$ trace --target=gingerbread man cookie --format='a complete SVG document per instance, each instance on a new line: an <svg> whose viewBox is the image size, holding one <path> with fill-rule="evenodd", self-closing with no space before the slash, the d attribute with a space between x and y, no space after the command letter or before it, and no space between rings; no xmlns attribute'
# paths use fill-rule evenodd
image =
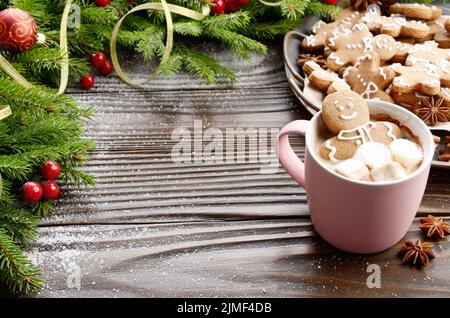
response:
<svg viewBox="0 0 450 318"><path fill-rule="evenodd" d="M302 42L302 46L305 51L313 52L321 50L325 48L325 41L327 34L340 26L339 22L326 23L323 21L319 21L312 27L312 34L305 37Z"/></svg>
<svg viewBox="0 0 450 318"><path fill-rule="evenodd" d="M374 52L368 51L360 57L356 66L348 67L345 71L343 77L355 92L361 94L363 98L370 99L371 95L379 92L383 92L390 84L395 76L395 72L389 67L380 67L380 60L378 54ZM379 98L390 102L390 98L388 94L384 93L385 97Z"/></svg>
<svg viewBox="0 0 450 318"><path fill-rule="evenodd" d="M435 20L439 18L442 13L442 9L435 6L429 6L422 4L415 3L409 4L403 4L397 3L389 7L390 14L401 14L408 18L412 19L429 20Z"/></svg>
<svg viewBox="0 0 450 318"><path fill-rule="evenodd" d="M440 61L450 60L450 50L446 49L439 48L437 42L433 41L428 41L422 44L416 44L409 50L409 54L405 62L406 65L415 65L421 63L432 63L434 64L442 62Z"/></svg>
<svg viewBox="0 0 450 318"><path fill-rule="evenodd" d="M302 46L305 51L313 52L325 49L325 40L329 33L333 31L338 28L351 28L361 16L361 13L353 11L348 8L340 11L340 15L335 17L335 21L330 23L326 23L323 21L318 21L312 28L312 34L304 38L302 42Z"/></svg>
<svg viewBox="0 0 450 318"><path fill-rule="evenodd" d="M372 49L379 54L381 60L384 61L390 60L394 55L396 51L396 46L395 41L391 36L385 35L378 35L374 37L365 24L360 23L353 26L352 30L345 29L335 30L327 38L326 43L333 52L327 58L327 62L328 66L331 70L336 71L348 65L355 65L360 56L366 51Z"/></svg>
<svg viewBox="0 0 450 318"><path fill-rule="evenodd" d="M405 19L405 17L399 15L383 16L379 7L376 5L370 7L366 14L362 17L360 21L366 24L371 32L386 34L396 37L403 36L401 37L424 38L430 33L430 27L426 24L420 21L410 21Z"/></svg>
<svg viewBox="0 0 450 318"><path fill-rule="evenodd" d="M331 85L333 86L332 91L335 91L345 89L350 89L346 82L342 79L336 73L327 71L320 67L320 65L313 61L309 61L304 64L303 70L312 84L318 88L323 91L327 91Z"/></svg>
<svg viewBox="0 0 450 318"><path fill-rule="evenodd" d="M435 95L439 93L441 86L448 86L450 83L450 62L446 61L441 61L438 65L429 63L418 63L412 66L403 66L399 63L395 63L390 66L399 76L395 77L392 83L392 93L402 94L413 93L417 91L429 95Z"/></svg>
<svg viewBox="0 0 450 318"><path fill-rule="evenodd" d="M334 93L327 96L324 100L322 110L322 117L325 124L329 130L338 136L326 140L319 150L321 157L327 160L334 161L344 160L352 157L355 153L359 146L367 142L379 142L388 145L394 140L400 137L400 129L394 124L387 122L371 122L370 119L369 109L365 100L358 94L348 90Z"/></svg>

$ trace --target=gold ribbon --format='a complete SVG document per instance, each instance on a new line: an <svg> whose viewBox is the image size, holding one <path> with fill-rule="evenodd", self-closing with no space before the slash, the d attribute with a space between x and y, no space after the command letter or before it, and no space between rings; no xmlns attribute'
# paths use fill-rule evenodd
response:
<svg viewBox="0 0 450 318"><path fill-rule="evenodd" d="M60 84L58 94L63 94L67 86L69 77L69 58L68 49L67 32L68 18L72 1L73 0L67 0L65 6L61 20L60 33L60 51L62 56L61 67L61 71Z"/></svg>
<svg viewBox="0 0 450 318"><path fill-rule="evenodd" d="M137 6L125 14L116 24L112 32L110 44L111 59L116 72L121 79L128 84L136 86L143 85L156 78L159 67L168 61L173 47L173 25L171 13L175 13L192 19L198 21L200 21L208 15L209 9L210 8L204 7L202 13L185 8L180 6L169 4L164 0L159 3L148 3ZM117 54L117 39L120 28L125 18L129 15L138 11L145 10L150 10L148 9L159 10L163 10L166 20L166 24L167 32L165 50L159 65L155 71L146 79L142 81L135 81L131 79L125 74L120 65Z"/></svg>
<svg viewBox="0 0 450 318"><path fill-rule="evenodd" d="M259 2L267 6L280 6L283 2L284 1L272 2L267 2L263 0L259 0Z"/></svg>

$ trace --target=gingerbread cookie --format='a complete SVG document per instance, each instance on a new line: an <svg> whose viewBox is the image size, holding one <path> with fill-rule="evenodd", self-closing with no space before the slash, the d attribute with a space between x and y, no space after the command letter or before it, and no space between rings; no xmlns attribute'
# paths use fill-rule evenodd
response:
<svg viewBox="0 0 450 318"><path fill-rule="evenodd" d="M390 66L399 76L395 77L392 83L392 93L400 93L402 94L413 93L417 91L429 95L435 95L439 93L441 86L441 82L445 84L446 87L450 82L450 63L447 61L442 61L440 67L434 64L428 63L418 63L412 66L403 66L399 63L395 63ZM444 69L441 69L442 65Z"/></svg>
<svg viewBox="0 0 450 318"><path fill-rule="evenodd" d="M395 40L391 37L387 35L377 35L375 38L370 32L365 24L360 23L353 26L352 30L342 29L333 31L330 36L327 37L326 43L334 52L329 55L327 59L328 66L331 70L336 71L348 65L355 65L360 56L366 51L372 49L379 54L381 60L384 61L390 60L394 55L396 50Z"/></svg>
<svg viewBox="0 0 450 318"><path fill-rule="evenodd" d="M401 133L400 128L395 124L388 122L368 122L367 124L352 130L344 130L339 133L339 135L328 140L320 147L319 152L320 155L323 159L333 161L345 160L353 157L356 152L361 145L370 142L377 142L387 146L393 141L401 137Z"/></svg>
<svg viewBox="0 0 450 318"><path fill-rule="evenodd" d="M330 86L333 85L333 90L335 91L343 89L350 89L350 87L346 84L344 80L339 77L337 73L327 71L320 67L320 65L313 61L309 61L304 64L303 69L308 78L313 85L323 91L327 91Z"/></svg>
<svg viewBox="0 0 450 318"><path fill-rule="evenodd" d="M450 50L446 49L439 48L437 42L433 41L428 41L422 44L416 44L409 50L409 54L406 60L405 65L415 65L421 63L427 63L427 62L435 64L446 60L450 60Z"/></svg>
<svg viewBox="0 0 450 318"><path fill-rule="evenodd" d="M378 6L372 6L361 20L361 22L365 23L368 27L370 31L389 35L396 37L402 36L403 37L419 38L423 38L427 36L430 32L430 27L426 24L420 21L406 20L405 17L399 15L383 16Z"/></svg>
<svg viewBox="0 0 450 318"><path fill-rule="evenodd" d="M337 134L342 130L350 130L365 124L370 120L369 110L365 101L359 94L351 91L347 91L343 92L336 92L325 97L322 106L322 117L325 124L332 133Z"/></svg>
<svg viewBox="0 0 450 318"><path fill-rule="evenodd" d="M362 95L362 97L368 99L370 95L386 89L392 81L395 76L395 72L389 67L380 67L380 60L378 54L374 52L368 51L360 57L356 66L348 67L345 71L343 77L353 90L354 91Z"/></svg>
<svg viewBox="0 0 450 318"><path fill-rule="evenodd" d="M444 26L446 30L446 31L450 33L450 19L447 15L447 18L445 22L444 21Z"/></svg>
<svg viewBox="0 0 450 318"><path fill-rule="evenodd" d="M302 46L305 51L312 52L322 50L325 48L325 40L329 32L333 31L340 26L340 22L325 23L324 21L319 21L312 27L312 34L305 37L302 42Z"/></svg>
<svg viewBox="0 0 450 318"><path fill-rule="evenodd" d="M323 121L329 130L337 136L327 140L319 149L320 156L327 160L336 161L351 158L355 153L359 146L367 142L377 142L388 145L394 140L400 137L400 130L398 126L389 122L371 122L370 119L369 109L365 100L358 94L352 91L347 90L328 95L324 100L321 113Z"/></svg>
<svg viewBox="0 0 450 318"><path fill-rule="evenodd" d="M412 19L427 20L427 21L431 20L435 20L439 18L442 13L442 9L435 6L429 6L422 4L415 3L411 4L401 4L397 3L389 7L390 14L401 14L408 18Z"/></svg>
<svg viewBox="0 0 450 318"><path fill-rule="evenodd" d="M420 103L421 97L422 96L420 92L405 93L401 93L391 92L390 94L395 103L399 105L412 111L414 111Z"/></svg>
<svg viewBox="0 0 450 318"><path fill-rule="evenodd" d="M304 38L302 42L302 46L304 50L311 52L319 51L325 49L325 39L330 33L336 29L341 28L345 28L349 29L359 20L363 13L353 11L349 7L340 11L338 16L334 16L335 21L330 23L326 23L323 21L318 21L312 28L312 34Z"/></svg>

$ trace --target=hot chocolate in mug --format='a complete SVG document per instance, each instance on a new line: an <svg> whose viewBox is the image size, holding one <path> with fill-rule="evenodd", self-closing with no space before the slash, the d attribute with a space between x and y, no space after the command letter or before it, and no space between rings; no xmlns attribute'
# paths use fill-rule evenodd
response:
<svg viewBox="0 0 450 318"><path fill-rule="evenodd" d="M423 151L424 158L418 169L407 176L398 180L381 182L358 181L349 179L337 173L326 167L324 161L318 154L318 145L322 145L319 132L326 129L320 111L310 121L300 120L294 121L286 125L281 131L278 138L278 157L281 164L294 180L298 182L306 191L311 219L315 229L321 237L337 248L345 251L362 254L379 252L388 249L402 239L410 227L420 205L425 189L434 152L434 142L430 130L419 118L409 111L393 104L376 100L367 100L371 114L387 114L411 130L416 136ZM306 144L305 159L304 164L294 152L289 143L289 135L304 135Z"/></svg>

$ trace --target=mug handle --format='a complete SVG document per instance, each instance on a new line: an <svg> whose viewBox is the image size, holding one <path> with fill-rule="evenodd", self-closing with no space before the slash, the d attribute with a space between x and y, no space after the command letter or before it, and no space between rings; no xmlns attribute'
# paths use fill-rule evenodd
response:
<svg viewBox="0 0 450 318"><path fill-rule="evenodd" d="M305 168L304 164L301 160L295 153L292 149L288 138L290 134L295 134L305 136L309 123L309 121L305 120L297 120L290 123L283 127L278 136L277 153L278 158L280 163L288 173L301 187L305 188Z"/></svg>

